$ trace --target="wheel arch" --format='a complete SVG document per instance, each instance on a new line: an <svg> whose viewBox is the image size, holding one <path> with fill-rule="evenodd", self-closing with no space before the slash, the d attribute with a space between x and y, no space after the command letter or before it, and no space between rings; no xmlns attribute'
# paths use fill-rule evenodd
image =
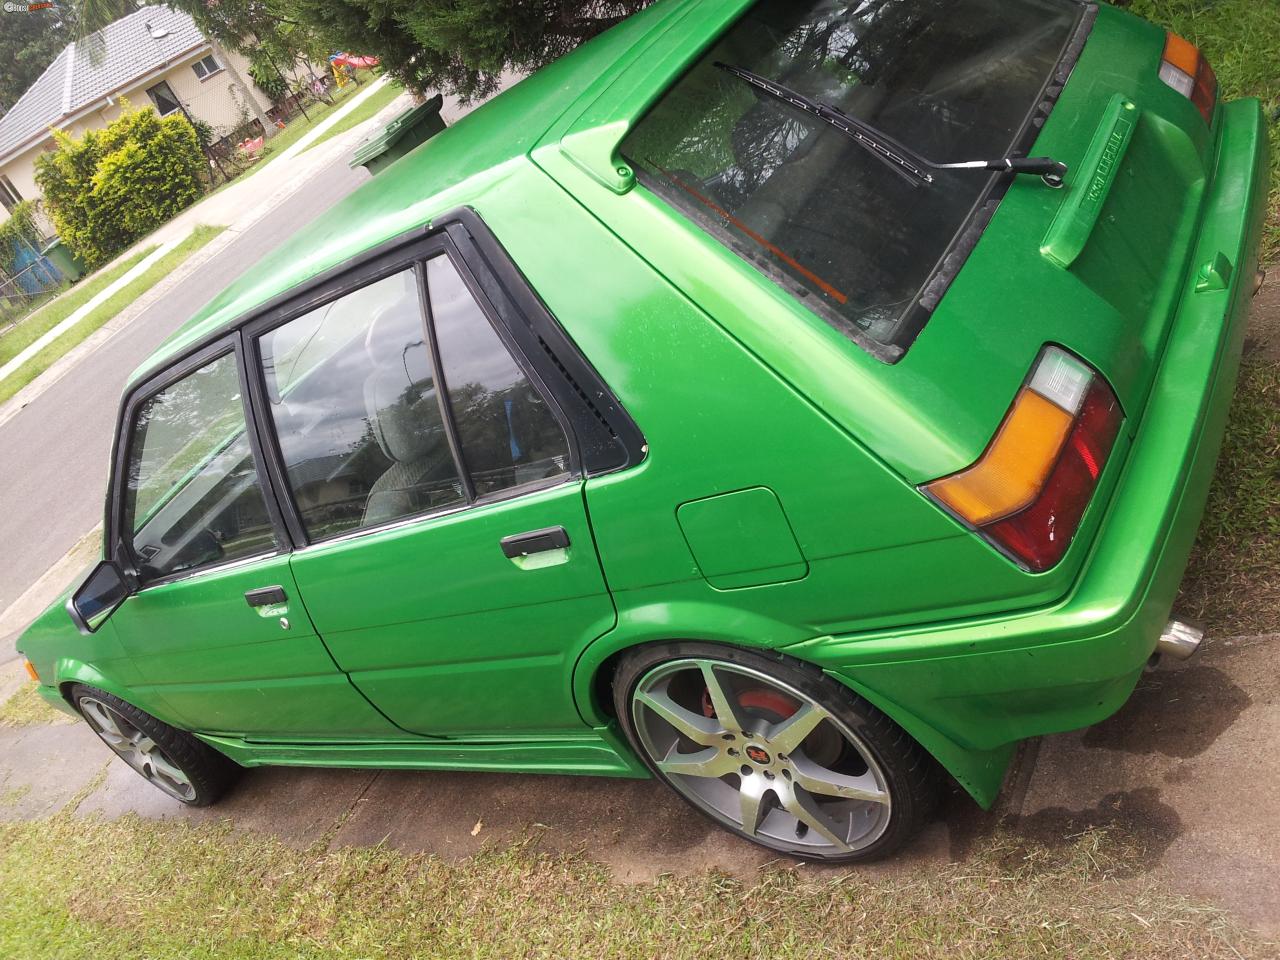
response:
<svg viewBox="0 0 1280 960"><path fill-rule="evenodd" d="M186 725L176 718L163 702L155 697L139 697L136 689L95 665L71 658L60 658L55 665L55 685L63 699L74 709L70 692L72 687L78 684L93 687L113 695L174 728L186 730Z"/></svg>
<svg viewBox="0 0 1280 960"><path fill-rule="evenodd" d="M754 613L712 604L694 602L652 604L621 611L615 628L590 643L579 653L572 670L570 683L576 709L589 726L603 726L613 719L611 699L608 693L617 664L629 652L651 644L684 641L709 643L763 652L811 638L804 630Z"/></svg>
<svg viewBox="0 0 1280 960"><path fill-rule="evenodd" d="M635 609L620 616L617 627L584 648L575 664L572 677L573 695L579 713L590 726L603 726L614 720L610 687L620 661L630 652L653 644L684 641L703 642L760 652L777 652L777 656L812 662L779 649L795 642L805 632L797 627L748 612L704 604L659 604ZM921 745L984 810L993 807L1016 747L1013 743L987 751L962 746L900 704L853 677L823 671L888 716Z"/></svg>

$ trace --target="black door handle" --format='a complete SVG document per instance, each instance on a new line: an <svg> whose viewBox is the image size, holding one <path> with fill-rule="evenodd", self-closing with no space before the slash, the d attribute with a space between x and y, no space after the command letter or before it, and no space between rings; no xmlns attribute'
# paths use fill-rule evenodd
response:
<svg viewBox="0 0 1280 960"><path fill-rule="evenodd" d="M556 526L505 537L500 542L501 548L506 558L513 559L555 549L567 548L571 543L566 530L561 526Z"/></svg>
<svg viewBox="0 0 1280 960"><path fill-rule="evenodd" d="M288 600L283 586L275 585L247 591L244 596L249 606L254 607L282 604Z"/></svg>

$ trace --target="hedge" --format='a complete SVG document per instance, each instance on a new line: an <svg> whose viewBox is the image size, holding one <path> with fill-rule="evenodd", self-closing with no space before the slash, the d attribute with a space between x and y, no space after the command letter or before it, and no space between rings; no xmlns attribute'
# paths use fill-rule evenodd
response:
<svg viewBox="0 0 1280 960"><path fill-rule="evenodd" d="M36 179L59 237L91 268L103 264L201 197L206 163L191 123L179 112L162 118L150 107L133 109L122 99L123 113L103 130L89 130L79 139L59 130L51 131L57 148L36 158Z"/></svg>

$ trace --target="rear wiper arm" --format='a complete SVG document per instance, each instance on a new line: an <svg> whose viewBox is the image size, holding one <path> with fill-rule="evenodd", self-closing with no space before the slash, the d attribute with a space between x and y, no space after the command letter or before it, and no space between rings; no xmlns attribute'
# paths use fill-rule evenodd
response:
<svg viewBox="0 0 1280 960"><path fill-rule="evenodd" d="M934 162L875 127L828 104L808 97L777 82L745 69L717 61L714 66L746 82L774 98L819 119L843 133L913 185L932 184L936 180L930 170L980 169L1041 176L1049 186L1061 187L1068 169L1066 165L1051 158L1028 158L1008 157L992 160L978 160L943 163Z"/></svg>

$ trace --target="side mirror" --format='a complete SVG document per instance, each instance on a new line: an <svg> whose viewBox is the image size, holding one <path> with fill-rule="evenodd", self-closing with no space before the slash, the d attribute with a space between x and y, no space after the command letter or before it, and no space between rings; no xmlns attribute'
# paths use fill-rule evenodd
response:
<svg viewBox="0 0 1280 960"><path fill-rule="evenodd" d="M90 635L104 624L131 593L130 588L121 568L114 561L101 561L68 600L67 611L82 634Z"/></svg>

